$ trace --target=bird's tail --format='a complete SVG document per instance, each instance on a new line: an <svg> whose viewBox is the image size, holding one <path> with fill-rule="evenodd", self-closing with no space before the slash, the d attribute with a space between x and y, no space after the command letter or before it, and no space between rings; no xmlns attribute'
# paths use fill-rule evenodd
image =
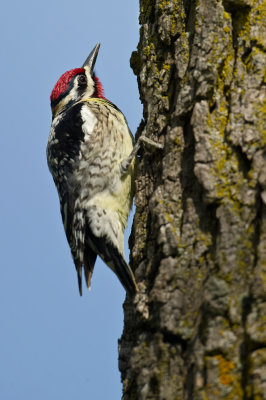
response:
<svg viewBox="0 0 266 400"><path fill-rule="evenodd" d="M84 270L86 281L87 288L90 289L91 284L91 280L95 263L96 261L97 255L90 247L86 245L85 247L84 254Z"/></svg>
<svg viewBox="0 0 266 400"><path fill-rule="evenodd" d="M82 264L79 259L74 259L74 261L77 273L78 280L78 284L80 296L82 296L82 267L84 267L84 271L86 282L86 284L88 288L89 289L91 285L91 280L95 263L96 262L97 254L91 249L87 246L85 246L84 253L84 261Z"/></svg>
<svg viewBox="0 0 266 400"><path fill-rule="evenodd" d="M133 272L118 249L109 241L107 237L98 237L94 235L89 227L87 227L86 236L86 241L90 246L93 250L93 252L97 253L108 266L114 271L127 292L132 296L134 296L138 290Z"/></svg>
<svg viewBox="0 0 266 400"><path fill-rule="evenodd" d="M110 253L111 259L107 259L105 260L103 256L102 258L110 268L114 271L127 292L132 296L134 296L135 295L137 291L137 287L134 275L130 267L126 262L124 258L116 248L111 249L109 244L108 253L109 255Z"/></svg>

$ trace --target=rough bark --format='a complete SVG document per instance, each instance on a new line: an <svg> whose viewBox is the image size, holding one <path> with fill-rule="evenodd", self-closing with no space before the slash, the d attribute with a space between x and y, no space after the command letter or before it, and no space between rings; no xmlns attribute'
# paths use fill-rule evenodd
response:
<svg viewBox="0 0 266 400"><path fill-rule="evenodd" d="M251 400L266 399L266 156L265 109L266 21L265 2L249 0L140 0L140 40L137 52L132 53L131 64L138 79L140 94L144 107L144 118L137 132L165 145L162 151L148 147L142 150L136 182L136 211L131 239L131 262L140 290L134 302L127 299L124 305L125 325L120 344L119 364L122 375L124 400L165 399L240 399Z"/></svg>

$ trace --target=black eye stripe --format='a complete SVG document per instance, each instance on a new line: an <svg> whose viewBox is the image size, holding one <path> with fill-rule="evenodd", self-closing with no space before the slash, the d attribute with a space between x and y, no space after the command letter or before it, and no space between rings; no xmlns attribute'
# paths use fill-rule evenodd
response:
<svg viewBox="0 0 266 400"><path fill-rule="evenodd" d="M51 106L54 107L65 97L66 97L73 88L74 86L74 82L77 76L78 76L78 82L79 84L79 79L82 75L85 79L85 84L78 85L80 88L86 86L86 84L87 80L85 75L78 74L74 76L68 83L67 89L59 96L58 97L55 101L51 102Z"/></svg>

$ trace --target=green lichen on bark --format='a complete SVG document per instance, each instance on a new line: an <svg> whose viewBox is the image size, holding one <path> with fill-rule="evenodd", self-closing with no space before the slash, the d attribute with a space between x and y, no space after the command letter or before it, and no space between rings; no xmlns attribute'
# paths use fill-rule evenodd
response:
<svg viewBox="0 0 266 400"><path fill-rule="evenodd" d="M140 290L134 302L125 301L125 327L120 343L120 367L124 389L123 399L203 399L235 399L256 400L266 398L265 365L266 337L266 150L265 110L266 20L265 1L243 0L214 1L210 0L140 0L140 40L137 51L132 54L131 65L137 76L144 113L137 135L144 134L165 146L162 151L142 148L136 185L136 213L130 242L132 263Z"/></svg>

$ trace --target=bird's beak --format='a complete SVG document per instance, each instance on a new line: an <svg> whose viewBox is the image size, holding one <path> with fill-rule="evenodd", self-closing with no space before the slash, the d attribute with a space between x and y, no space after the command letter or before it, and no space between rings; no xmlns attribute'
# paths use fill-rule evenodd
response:
<svg viewBox="0 0 266 400"><path fill-rule="evenodd" d="M92 74L94 67L96 61L100 46L100 43L97 43L96 45L87 58L82 66L82 68L83 68L87 67Z"/></svg>

